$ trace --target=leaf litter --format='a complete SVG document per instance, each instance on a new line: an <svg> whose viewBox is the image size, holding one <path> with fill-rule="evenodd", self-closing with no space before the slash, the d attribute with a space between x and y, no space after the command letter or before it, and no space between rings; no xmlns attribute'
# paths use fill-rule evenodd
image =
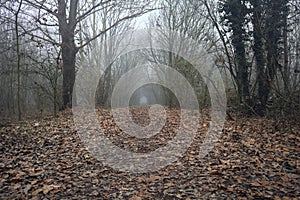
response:
<svg viewBox="0 0 300 200"><path fill-rule="evenodd" d="M162 169L152 172L141 174L133 174L117 171L104 164L92 157L83 144L75 129L71 111L60 112L58 117L47 116L42 119L17 122L7 122L0 127L0 199L129 199L133 200L146 199L263 199L298 199L300 195L300 132L299 123L286 126L281 125L291 123L286 120L279 126L276 120L261 118L238 118L238 120L225 122L222 136L210 153L201 159L197 156L199 152L199 147L209 125L209 118L207 109L203 111L195 139L189 149L175 162ZM98 109L99 126L105 129L106 136L116 145L129 151L145 153L165 145L175 137L180 122L179 111L175 109L167 110L167 122L159 133L147 139L139 139L125 133L115 124L112 114L109 110ZM143 126L149 125L148 108L132 108L131 112L134 122Z"/></svg>

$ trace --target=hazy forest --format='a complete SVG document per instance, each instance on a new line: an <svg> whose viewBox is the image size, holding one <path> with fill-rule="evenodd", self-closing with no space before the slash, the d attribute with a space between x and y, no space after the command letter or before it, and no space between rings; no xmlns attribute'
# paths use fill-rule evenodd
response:
<svg viewBox="0 0 300 200"><path fill-rule="evenodd" d="M299 199L300 195L300 0L0 0L0 199L197 199Z"/></svg>

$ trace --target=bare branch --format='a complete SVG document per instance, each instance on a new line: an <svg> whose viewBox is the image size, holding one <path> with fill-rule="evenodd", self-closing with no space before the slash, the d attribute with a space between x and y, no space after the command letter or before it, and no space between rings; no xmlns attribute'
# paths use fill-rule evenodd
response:
<svg viewBox="0 0 300 200"><path fill-rule="evenodd" d="M134 15L127 16L120 19L109 27L104 30L100 32L95 36L89 39L83 44L82 45L77 47L77 51L78 50L88 45L88 44L96 39L106 32L118 25L122 22L129 19L137 17L149 12L156 10L157 9L148 9L148 10L133 14Z"/></svg>
<svg viewBox="0 0 300 200"><path fill-rule="evenodd" d="M87 11L81 15L77 17L77 22L75 23L78 23L90 15L100 10L101 9L97 9L98 7L103 6L106 4L110 3L111 1L112 0L107 0L109 1L101 2L93 6Z"/></svg>

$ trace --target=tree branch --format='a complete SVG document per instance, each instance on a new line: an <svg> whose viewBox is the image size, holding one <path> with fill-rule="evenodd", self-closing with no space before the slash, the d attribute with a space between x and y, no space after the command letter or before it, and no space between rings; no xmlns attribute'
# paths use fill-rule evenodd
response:
<svg viewBox="0 0 300 200"><path fill-rule="evenodd" d="M124 17L120 19L109 27L99 33L93 37L89 39L83 44L82 45L77 47L77 51L82 48L83 48L88 45L88 44L96 39L106 32L113 28L122 22L126 20L140 16L146 13L150 12L154 10L157 10L155 9L149 9L147 10L142 12L136 13L132 15Z"/></svg>

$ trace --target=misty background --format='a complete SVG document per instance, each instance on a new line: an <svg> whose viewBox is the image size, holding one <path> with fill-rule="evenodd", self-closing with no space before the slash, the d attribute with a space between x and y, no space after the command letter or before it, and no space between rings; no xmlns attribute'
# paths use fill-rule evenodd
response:
<svg viewBox="0 0 300 200"><path fill-rule="evenodd" d="M111 94L120 77L130 70L144 63L149 64L149 76L158 76L156 64L162 64L172 67L182 74L194 89L201 109L210 106L209 94L203 78L189 62L174 52L154 49L145 49L118 56L119 45L122 40L122 34L129 30L144 29L151 33L151 29L159 30L159 41L172 47L172 31L176 31L194 40L214 58L215 65L220 71L225 85L230 111L237 111L249 115L267 116L272 115L297 116L299 112L300 86L300 65L300 2L296 0L250 0L246 1L234 0L192 0L128 1L76 0L68 1L16 0L0 0L0 116L21 119L26 116L38 116L57 112L72 107L73 86L78 69L100 65L99 60L104 59L107 64L106 71L102 70L96 93L96 105L100 107L110 107ZM169 107L178 107L178 101L175 96L169 89L157 84L149 84L139 88L133 95L130 101L130 106L140 106L159 104ZM168 79L168 74L164 74L160 79ZM116 39L107 40L112 37Z"/></svg>

